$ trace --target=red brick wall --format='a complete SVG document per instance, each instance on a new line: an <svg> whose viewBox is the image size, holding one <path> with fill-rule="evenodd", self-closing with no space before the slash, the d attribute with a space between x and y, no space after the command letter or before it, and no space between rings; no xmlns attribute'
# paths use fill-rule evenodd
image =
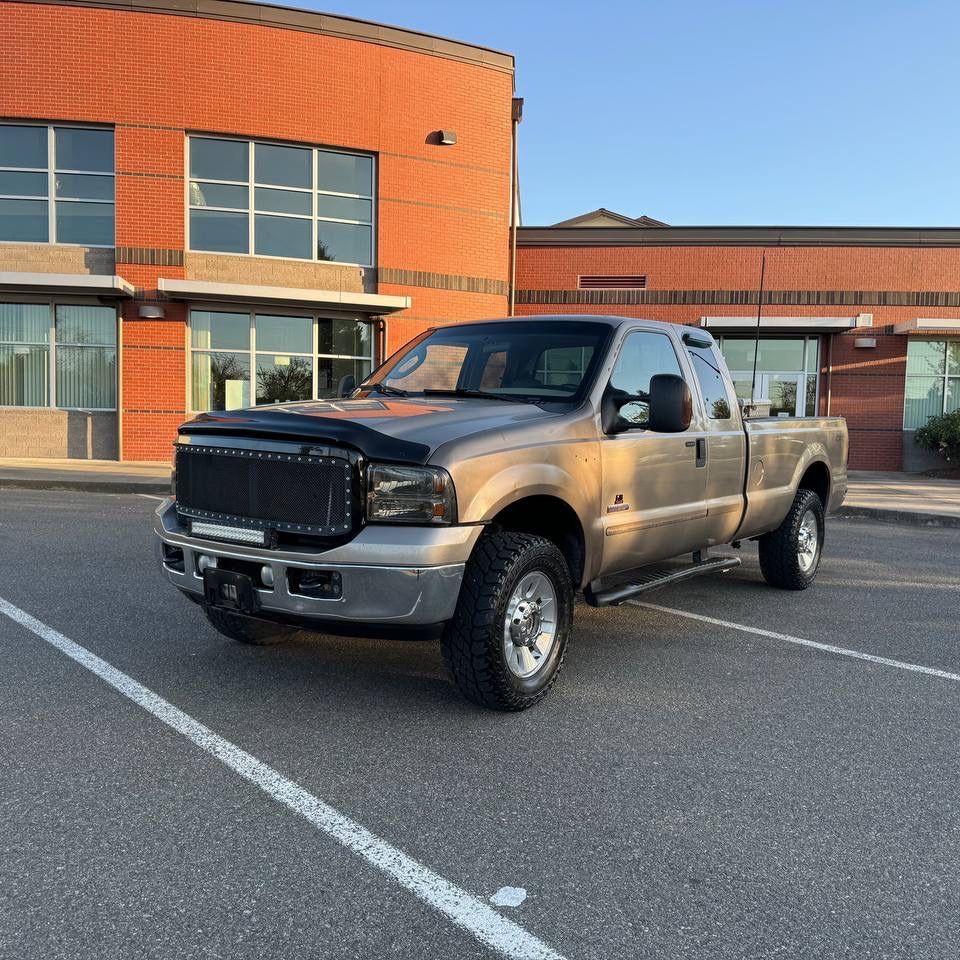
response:
<svg viewBox="0 0 960 960"><path fill-rule="evenodd" d="M853 469L899 469L901 465L903 403L907 337L891 334L895 324L918 317L960 317L960 308L861 305L849 303L829 306L765 304L763 311L766 316L849 316L872 312L874 327L822 338L821 362L829 360L828 339L832 340L832 375L829 379L831 414L846 416L851 437L850 464ZM758 247L533 247L521 246L518 251L517 290L576 290L578 274L646 275L647 289L689 291L735 290L756 292L763 250ZM774 247L766 249L765 290L773 291L954 291L960 288L960 248ZM525 315L559 313L606 313L697 325L702 316L746 316L756 313L756 305L681 304L618 305L518 304L517 313ZM877 337L877 349L854 349L855 336ZM820 380L821 413L826 411L828 379L823 367Z"/></svg>
<svg viewBox="0 0 960 960"><path fill-rule="evenodd" d="M207 132L348 148L378 153L377 266L507 282L512 76L500 70L371 43L271 27L201 18L94 8L0 2L0 117L91 122L116 126L116 230L118 246L184 249L184 133ZM164 322L139 322L133 303L124 308L122 395L122 456L126 459L163 459L186 406L183 309L168 305ZM506 296L383 284L380 292L411 295L413 307L390 322L390 350L433 322L505 314ZM151 295L158 277L183 277L182 268L119 266L116 271ZM441 128L457 131L458 144L446 148L431 142L430 134Z"/></svg>

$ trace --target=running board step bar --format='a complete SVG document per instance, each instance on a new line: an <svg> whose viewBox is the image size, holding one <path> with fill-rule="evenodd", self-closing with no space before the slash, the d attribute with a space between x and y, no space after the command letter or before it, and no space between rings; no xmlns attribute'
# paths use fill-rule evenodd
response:
<svg viewBox="0 0 960 960"><path fill-rule="evenodd" d="M589 585L584 592L585 599L588 604L595 607L616 606L640 594L707 574L725 572L741 565L740 557L726 556L719 556L682 566L661 566L655 565L638 569L632 582L596 591Z"/></svg>

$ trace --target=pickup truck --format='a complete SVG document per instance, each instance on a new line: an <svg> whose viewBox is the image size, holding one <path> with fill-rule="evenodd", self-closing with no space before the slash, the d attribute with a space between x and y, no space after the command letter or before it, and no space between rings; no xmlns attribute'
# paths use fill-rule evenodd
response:
<svg viewBox="0 0 960 960"><path fill-rule="evenodd" d="M542 700L561 672L579 593L592 606L617 604L657 587L735 567L739 557L708 554L714 546L758 539L760 569L768 584L793 591L808 588L817 574L824 542L824 516L840 506L846 491L847 430L842 418L753 418L737 397L721 353L709 332L698 328L608 316L542 316L457 324L429 330L403 347L359 385L341 383L342 398L201 414L180 427L175 445L173 496L159 505L155 523L163 572L172 584L201 606L212 626L231 639L250 644L276 643L303 629L344 634L438 636L447 668L461 693L480 706L520 711Z"/></svg>

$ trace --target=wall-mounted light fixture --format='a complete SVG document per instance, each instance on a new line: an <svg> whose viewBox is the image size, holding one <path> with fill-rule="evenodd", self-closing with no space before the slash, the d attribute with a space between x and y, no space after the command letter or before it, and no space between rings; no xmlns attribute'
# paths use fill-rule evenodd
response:
<svg viewBox="0 0 960 960"><path fill-rule="evenodd" d="M165 317L165 312L162 306L155 304L141 304L138 308L138 317L145 319L161 319Z"/></svg>
<svg viewBox="0 0 960 960"><path fill-rule="evenodd" d="M439 141L440 145L455 145L457 142L457 136L456 132L449 130L439 130Z"/></svg>
<svg viewBox="0 0 960 960"><path fill-rule="evenodd" d="M873 337L859 337L854 339L854 343L853 344L854 348L863 349L872 349L877 347L877 339Z"/></svg>

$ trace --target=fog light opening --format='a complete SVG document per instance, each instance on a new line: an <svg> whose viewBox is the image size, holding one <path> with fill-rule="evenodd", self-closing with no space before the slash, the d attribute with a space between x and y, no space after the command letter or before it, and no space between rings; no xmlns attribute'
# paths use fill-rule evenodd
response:
<svg viewBox="0 0 960 960"><path fill-rule="evenodd" d="M202 554L197 558L197 570L201 577L206 569L213 569L217 567L218 562L216 557Z"/></svg>
<svg viewBox="0 0 960 960"><path fill-rule="evenodd" d="M164 565L169 569L178 573L185 573L185 562L184 551L178 547L163 543L162 546L162 560Z"/></svg>
<svg viewBox="0 0 960 960"><path fill-rule="evenodd" d="M288 586L290 593L316 599L323 599L330 600L342 598L342 577L338 571L322 571L290 569L288 573Z"/></svg>

